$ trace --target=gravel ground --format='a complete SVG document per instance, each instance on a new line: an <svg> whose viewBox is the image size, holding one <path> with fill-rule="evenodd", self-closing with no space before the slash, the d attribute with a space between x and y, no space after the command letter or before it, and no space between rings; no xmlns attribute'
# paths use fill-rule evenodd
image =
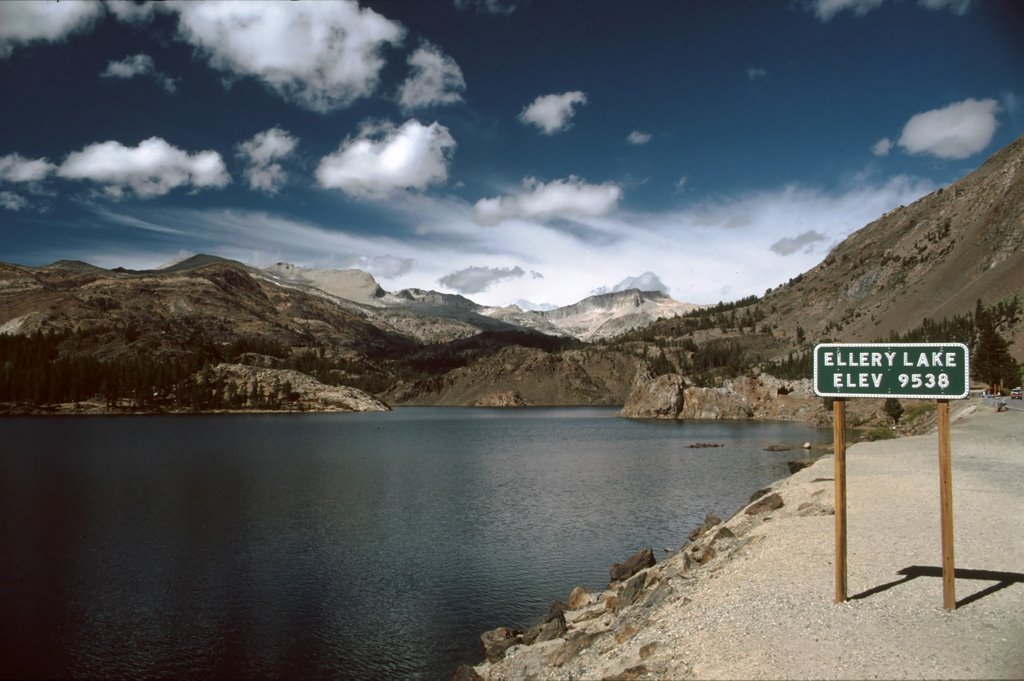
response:
<svg viewBox="0 0 1024 681"><path fill-rule="evenodd" d="M761 679L1024 678L1024 432L1024 413L1002 412L954 402L952 446L957 611L943 610L942 595L937 438L935 434L853 445L847 452L848 602L834 604L834 515L816 514L813 508L828 509L834 501L833 462L831 455L774 486L786 505L763 518L738 514L726 523L739 535L730 554L695 569L679 569L680 560L670 560L650 570L666 596L575 624L571 614L569 638L586 626L591 640L577 656L559 655L569 644L562 640L511 648L505 661L478 666L478 673L492 679L557 678L700 678ZM599 608L608 591L591 608Z"/></svg>

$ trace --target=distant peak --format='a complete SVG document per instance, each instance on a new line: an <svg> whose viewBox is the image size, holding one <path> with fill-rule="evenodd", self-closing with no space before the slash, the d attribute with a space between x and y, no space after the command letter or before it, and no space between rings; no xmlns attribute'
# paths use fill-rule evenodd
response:
<svg viewBox="0 0 1024 681"><path fill-rule="evenodd" d="M158 268L159 271L168 272L174 272L187 271L207 266L212 264L233 263L233 261L217 256L205 254L196 254Z"/></svg>

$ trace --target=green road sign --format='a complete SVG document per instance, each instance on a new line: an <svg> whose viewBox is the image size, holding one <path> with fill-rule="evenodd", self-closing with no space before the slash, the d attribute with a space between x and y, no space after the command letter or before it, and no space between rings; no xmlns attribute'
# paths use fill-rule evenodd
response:
<svg viewBox="0 0 1024 681"><path fill-rule="evenodd" d="M814 390L817 395L825 397L859 397L925 399L965 399L969 393L969 352L966 345L959 343L933 344L929 343L857 344L829 343L817 345L814 350Z"/></svg>

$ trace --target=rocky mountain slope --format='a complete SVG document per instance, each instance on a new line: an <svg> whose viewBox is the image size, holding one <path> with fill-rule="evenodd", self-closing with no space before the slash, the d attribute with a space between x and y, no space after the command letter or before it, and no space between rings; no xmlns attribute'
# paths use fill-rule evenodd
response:
<svg viewBox="0 0 1024 681"><path fill-rule="evenodd" d="M423 405L540 406L565 404L618 405L624 402L638 373L647 367L642 360L629 354L593 349L576 349L553 353L534 348L509 346L470 365L455 369L442 376L414 383L400 383L384 395L386 401L397 404Z"/></svg>
<svg viewBox="0 0 1024 681"><path fill-rule="evenodd" d="M103 359L126 355L186 353L250 338L287 347L329 347L334 355L362 356L393 352L413 345L407 337L369 322L366 317L327 298L284 289L253 275L249 267L233 262L203 255L164 270L145 271L105 270L80 262L61 261L40 269L0 263L0 327L6 334L75 333L83 349Z"/></svg>
<svg viewBox="0 0 1024 681"><path fill-rule="evenodd" d="M912 338L918 341L959 341L971 343L978 300L993 315L997 332L1010 342L1010 353L1018 362L1024 359L1024 248L1024 142L1023 137L999 151L973 173L908 205L889 212L839 243L819 265L762 295L702 308L684 317L662 320L614 339L608 347L631 352L661 353L665 358L661 373L699 374L716 386L723 379L759 368L785 379L811 376L810 351L819 342L870 342Z"/></svg>
<svg viewBox="0 0 1024 681"><path fill-rule="evenodd" d="M366 400L344 392L343 386L385 395L392 403L439 404L617 404L623 401L638 366L636 359L613 353L575 350L581 343L568 337L545 335L480 314L481 307L462 297L416 290L380 295L365 274L351 273L319 279L281 267L266 272L212 256L197 256L156 271L105 270L81 262L59 262L42 268L0 264L0 402L25 401L34 405L77 401L99 395L112 410L128 402L135 408L169 409L272 408L365 408ZM367 304L340 297L313 284L349 295L361 291ZM269 390L268 381L277 386L287 383L299 397L287 399L279 389ZM310 387L292 371L315 377L322 386ZM248 397L257 383L268 395Z"/></svg>
<svg viewBox="0 0 1024 681"><path fill-rule="evenodd" d="M907 206L895 209L858 231L836 247L823 262L803 275L769 293L761 301L769 313L765 321L794 336L799 325L807 338L848 342L868 341L917 328L924 318L938 320L972 312L979 298L986 306L1008 300L1024 290L1024 153L1024 137L998 152L970 175ZM1016 358L1024 360L1024 324L1007 329Z"/></svg>
<svg viewBox="0 0 1024 681"><path fill-rule="evenodd" d="M533 328L546 332L549 325L568 335L587 341L610 338L636 328L643 327L660 318L670 318L682 315L697 309L696 305L680 302L659 291L642 291L637 288L624 291L591 296L575 304L548 311L524 313L527 317L539 320ZM520 323L529 326L528 320L524 319ZM498 316L499 312L495 311L490 316Z"/></svg>

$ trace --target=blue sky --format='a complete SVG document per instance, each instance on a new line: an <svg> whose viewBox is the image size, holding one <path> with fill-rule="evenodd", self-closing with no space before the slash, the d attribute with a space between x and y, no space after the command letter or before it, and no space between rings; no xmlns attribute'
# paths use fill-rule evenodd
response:
<svg viewBox="0 0 1024 681"><path fill-rule="evenodd" d="M635 286L662 289L683 302L710 303L761 293L816 265L838 241L884 213L963 176L1024 132L1024 5L998 0L603 1L477 0L257 3L7 2L0 9L0 261L37 265L78 258L105 267L149 268L195 253L212 253L260 266L281 260L304 266L364 269L389 290L414 287L461 293L482 304L570 304L591 294Z"/></svg>

